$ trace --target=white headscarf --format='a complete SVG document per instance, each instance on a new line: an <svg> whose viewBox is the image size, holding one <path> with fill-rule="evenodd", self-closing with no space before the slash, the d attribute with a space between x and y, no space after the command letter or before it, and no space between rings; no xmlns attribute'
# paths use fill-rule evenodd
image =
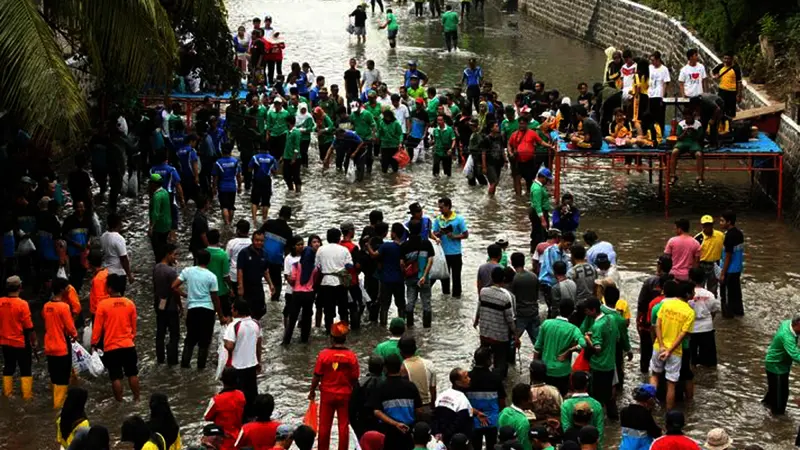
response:
<svg viewBox="0 0 800 450"><path fill-rule="evenodd" d="M296 126L302 126L308 118L313 118L311 114L308 111L308 104L301 102L298 106L296 117ZM300 111L305 108L306 112L304 114Z"/></svg>

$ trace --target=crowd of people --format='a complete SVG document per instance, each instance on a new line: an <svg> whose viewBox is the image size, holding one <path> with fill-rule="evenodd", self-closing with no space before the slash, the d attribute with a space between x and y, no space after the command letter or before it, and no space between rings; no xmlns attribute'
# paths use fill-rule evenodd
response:
<svg viewBox="0 0 800 450"><path fill-rule="evenodd" d="M202 449L297 448L329 450L334 416L338 418L339 450L349 449L350 426L365 450L409 450L434 444L451 450L604 448L608 422L619 423L622 449L701 448L682 432L686 419L676 406L694 395L694 367L716 367L715 315L733 318L745 314L740 283L745 241L734 212L701 217L697 234L688 220L679 219L653 274L642 283L633 324L630 303L621 297L621 280L615 247L590 230L579 233L581 214L569 193L553 206L547 184L554 178L549 166L559 138L590 151L604 145L661 145L661 134L647 134L664 124L663 101L670 79L657 51L649 63L634 60L630 51L612 53L605 79L590 92L582 82L574 104L526 72L514 101L504 106L475 59L470 59L459 86L442 91L410 60L401 85L391 92L372 60L361 70L353 58L343 76L343 92L305 64L293 63L284 84L282 73L283 45L269 15L250 32L240 26L234 41L238 64L250 81L244 105L233 99L224 112L207 97L191 117L184 117L179 103L148 109L130 133L117 122L97 131L69 176L64 195L55 173L21 180L12 208L5 209L2 264L6 295L0 299L0 341L4 358L3 393L11 397L16 373L20 373L22 398L33 397L32 358L40 349L30 311L41 308L45 333L42 340L55 408L61 408L56 439L66 449L110 449L108 429L88 423L86 389L72 386L72 344L81 329L91 328L90 352L100 352L117 401L123 401L126 378L134 401L139 399L137 311L144 307L125 295L134 278L126 243L138 237L124 231L116 204L125 180L146 180L149 211L147 233L153 251L152 306L156 321L156 363L191 368L196 346L195 369L206 370L218 321L228 358L220 377L222 387L204 415ZM302 177L311 176L314 146L324 169L331 165L366 183L378 158L382 172L426 164L425 154L432 153L432 174L451 176L454 168L464 164L470 185L484 185L494 195L504 169L509 168L516 195L529 194L531 233L529 250L509 252L505 237L489 246L475 282L478 300L473 323L480 338L472 369L452 368L447 389L439 387L434 366L409 330L434 326L432 286L439 281L442 296L462 297L463 241L471 236L468 224L448 197L438 198L438 215L428 217L419 203L410 204L407 218L390 217L375 209L358 238L354 221L346 221L319 234L301 235L292 229L293 210L286 205L270 216L274 174L281 169L288 191L301 191ZM283 345L309 342L312 328L324 329L332 344L318 355L309 392L313 402L319 389L319 428L273 421L274 397L258 391L258 375L269 377L269 364L263 361L262 318L282 301ZM704 93L705 74L694 50L679 79L681 96L691 97L700 125L682 121L675 135L677 153L689 147L701 155L705 129L716 146L719 120L734 115L740 74L731 57L712 72L720 82L720 95ZM165 395L152 394L150 421L134 415L123 421L119 436L138 450L180 450L181 434ZM763 401L776 415L786 411L789 368L800 359L796 341L800 317L782 323L767 353L768 392ZM363 322L388 329L392 336L377 346L362 377L357 355L346 347L348 339L356 339ZM617 410L626 383L625 359L633 359L630 330L634 325L639 336L639 368L651 381L632 388L634 402ZM505 391L509 364L522 364L515 352L526 332L534 348L528 381ZM187 202L193 203L188 250L195 264L178 270L178 229ZM704 448L718 450L733 448L725 429L710 430ZM227 243L209 221L212 203L218 205L224 228L236 231ZM110 181L103 233L93 186L103 195ZM237 195L251 203L250 217L235 219ZM657 397L665 404L665 429L655 421ZM60 221L68 197L74 211Z"/></svg>

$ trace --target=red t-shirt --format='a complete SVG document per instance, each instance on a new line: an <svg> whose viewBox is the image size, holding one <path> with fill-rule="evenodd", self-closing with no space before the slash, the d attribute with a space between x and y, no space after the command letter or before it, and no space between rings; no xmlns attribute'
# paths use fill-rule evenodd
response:
<svg viewBox="0 0 800 450"><path fill-rule="evenodd" d="M275 444L276 431L280 424L278 421L271 420L266 422L252 422L248 423L243 426L235 443L235 448L252 448L252 450L270 450Z"/></svg>
<svg viewBox="0 0 800 450"><path fill-rule="evenodd" d="M356 244L351 241L341 241L339 244L345 247L352 255L353 251L356 247ZM352 275L352 285L358 285L359 283L358 274L358 270L354 267L348 270ZM356 257L353 257L353 260L356 261Z"/></svg>
<svg viewBox="0 0 800 450"><path fill-rule="evenodd" d="M321 393L348 395L352 394L353 384L359 379L360 371L357 357L351 350L344 348L329 348L321 351L318 356L315 365L314 374L321 378L320 389Z"/></svg>
<svg viewBox="0 0 800 450"><path fill-rule="evenodd" d="M652 312L654 307L664 300L665 296L664 295L660 295L655 298L649 303L648 308L647 315L645 319L647 324L651 327L655 324L651 324Z"/></svg>
<svg viewBox="0 0 800 450"><path fill-rule="evenodd" d="M542 140L534 130L528 129L524 133L519 130L514 132L509 139L509 147L514 149L517 153L516 162L527 162L534 158L536 145L542 142Z"/></svg>
<svg viewBox="0 0 800 450"><path fill-rule="evenodd" d="M210 421L222 428L225 433L225 437L222 443L220 450L233 450L242 425L242 421L243 413L246 401L243 392L235 389L230 391L224 391L218 394L210 401L209 406L204 416L205 420Z"/></svg>
<svg viewBox="0 0 800 450"><path fill-rule="evenodd" d="M666 435L654 440L649 450L701 450L701 447L693 440L683 435Z"/></svg>

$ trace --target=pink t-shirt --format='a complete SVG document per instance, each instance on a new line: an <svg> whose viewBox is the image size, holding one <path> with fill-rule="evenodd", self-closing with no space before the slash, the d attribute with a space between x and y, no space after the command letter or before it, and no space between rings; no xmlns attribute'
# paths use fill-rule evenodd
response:
<svg viewBox="0 0 800 450"><path fill-rule="evenodd" d="M687 280L689 271L693 266L695 259L699 258L701 246L694 238L687 234L673 237L667 242L664 252L667 255L671 256L673 266L670 272L676 279L683 280Z"/></svg>

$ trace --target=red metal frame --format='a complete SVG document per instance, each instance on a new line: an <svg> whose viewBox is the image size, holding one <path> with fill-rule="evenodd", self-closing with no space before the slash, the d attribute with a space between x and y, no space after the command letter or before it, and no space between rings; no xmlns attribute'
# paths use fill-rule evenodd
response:
<svg viewBox="0 0 800 450"><path fill-rule="evenodd" d="M657 172L659 176L659 194L663 188L665 208L665 217L669 217L670 184L670 164L672 156L670 151L658 152L637 152L631 151L599 153L583 153L575 151L560 151L555 154L553 163L554 171L554 197L559 200L561 193L561 173L570 169L577 170L596 170L627 171L631 169L616 161L626 156L633 157L641 157L643 161L647 160L649 164L642 169L650 171L651 183L653 171ZM722 165L705 166L705 172L740 172L745 171L751 174L758 172L778 172L777 213L778 220L782 217L783 193L783 153L735 152L737 153L703 153L703 161L722 161ZM773 161L772 167L755 167L753 163L755 158L763 159L772 157ZM686 165L680 170L689 171L696 171L695 167ZM738 161L735 166L728 166L728 160ZM602 160L610 160L610 164L597 164ZM738 164L743 158L747 163L743 167ZM573 161L583 159L585 162L578 164Z"/></svg>
<svg viewBox="0 0 800 450"><path fill-rule="evenodd" d="M170 101L184 104L185 108L186 122L186 126L190 128L192 121L192 117L193 103L202 103L203 99L194 99L176 98L168 96L166 97ZM140 98L144 107L147 107L150 103L157 104L163 104L166 96L157 96L141 95ZM222 104L230 102L230 99L211 96L209 96L212 102Z"/></svg>

